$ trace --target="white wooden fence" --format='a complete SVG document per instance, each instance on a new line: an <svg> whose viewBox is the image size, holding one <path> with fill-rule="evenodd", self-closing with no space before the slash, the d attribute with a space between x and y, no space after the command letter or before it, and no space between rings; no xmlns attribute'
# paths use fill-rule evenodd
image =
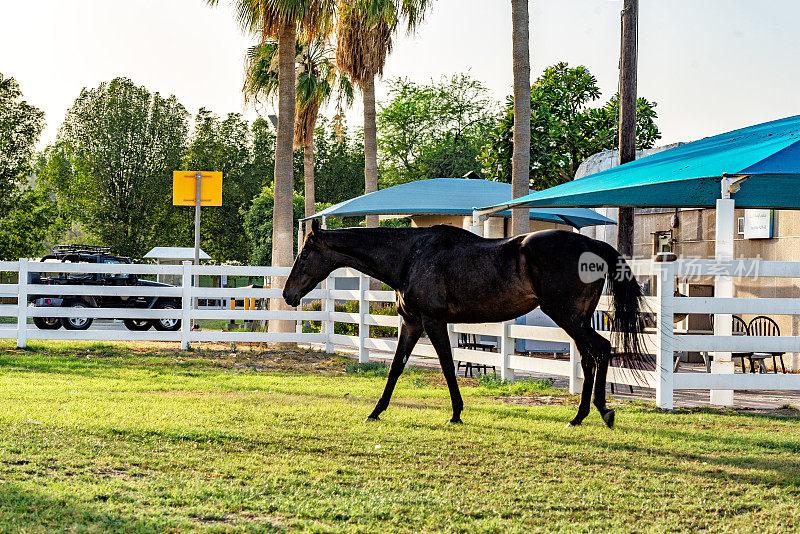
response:
<svg viewBox="0 0 800 534"><path fill-rule="evenodd" d="M339 270L304 299L320 299L323 311L271 310L193 309L194 298L241 299L246 298L265 299L282 297L280 289L194 287L194 275L218 275L263 277L288 276L289 268L250 266L195 266L188 262L177 266L159 265L38 263L23 259L16 262L0 262L0 271L20 273L18 284L0 284L0 296L17 297L18 304L0 305L0 316L17 317L16 328L0 328L0 339L15 339L22 348L31 339L179 341L184 348L195 342L288 342L323 344L328 352L342 347L357 350L360 362L369 361L371 351L393 352L398 342L393 338L374 338L369 336L369 326L399 327L400 317L370 313L370 302L395 302L394 291L370 291L368 277L349 269ZM678 261L671 263L631 262L637 276L652 276L656 296L645 297L646 305L656 318L656 328L645 334L645 341L656 361L655 370L635 371L617 367L609 368L609 382L655 388L657 406L672 409L674 390L800 390L800 374L734 374L729 352L768 351L800 352L800 337L784 335L778 337L732 336L730 314L800 315L800 298L751 298L673 297L674 278L690 276L763 277L800 278L800 262L759 262L756 269L746 262ZM509 322L490 324L455 324L450 327L455 360L495 366L505 380L513 380L516 372L529 372L568 377L571 392L580 392L583 377L577 352L569 337L560 328L522 325ZM99 273L147 275L169 274L182 276L182 286L172 287L57 285L28 284L28 272ZM81 295L153 296L173 298L182 303L181 309L79 308L34 307L26 305L29 294L38 296ZM28 324L28 317L90 317L104 319L180 319L182 323L179 331L130 331L122 329L42 330ZM285 320L297 321L296 331L291 333L191 330L194 319ZM517 339L571 343L568 360L515 354L514 347ZM672 327L675 313L715 314L715 335L682 335ZM715 353L712 373L672 372L675 352L706 351ZM497 353L458 348L456 337L460 333L494 336L499 339ZM335 290L332 279L343 276L358 277L358 290ZM358 324L358 336L335 334L335 323ZM334 311L335 302L358 301L358 313ZM420 343L414 348L413 356L436 358L431 345ZM302 333L302 322L321 321L320 333ZM603 296L598 309L609 309L609 297Z"/></svg>

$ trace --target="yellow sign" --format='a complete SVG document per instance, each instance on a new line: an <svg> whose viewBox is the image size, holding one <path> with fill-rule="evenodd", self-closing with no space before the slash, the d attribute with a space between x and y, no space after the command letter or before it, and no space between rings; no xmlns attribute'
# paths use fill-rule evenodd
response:
<svg viewBox="0 0 800 534"><path fill-rule="evenodd" d="M197 182L197 171L173 171L173 205L180 206L195 206ZM201 206L222 206L222 172L201 171Z"/></svg>

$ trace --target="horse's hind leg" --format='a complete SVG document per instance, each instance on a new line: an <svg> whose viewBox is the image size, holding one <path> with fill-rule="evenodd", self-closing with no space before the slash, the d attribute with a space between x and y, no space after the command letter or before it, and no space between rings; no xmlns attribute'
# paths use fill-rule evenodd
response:
<svg viewBox="0 0 800 534"><path fill-rule="evenodd" d="M582 346L576 342L581 358L581 365L584 375L579 406L576 414L573 419L569 422L569 426L577 426L581 424L590 411L590 406L595 370L595 364L594 360Z"/></svg>
<svg viewBox="0 0 800 534"><path fill-rule="evenodd" d="M425 319L423 322L424 328L438 355L443 374L446 380L451 399L453 413L450 423L461 423L460 414L463 409L463 401L458 386L455 369L449 337L447 331L447 323L442 321Z"/></svg>
<svg viewBox="0 0 800 534"><path fill-rule="evenodd" d="M423 330L420 322L415 322L408 319L404 318L400 328L398 343L397 347L389 372L385 388L372 413L367 417L366 421L377 421L381 413L387 409L389 402L398 379L404 369L409 357Z"/></svg>
<svg viewBox="0 0 800 534"><path fill-rule="evenodd" d="M593 344L594 350L594 356L597 362L597 368L595 376L593 403L600 413L604 421L609 428L612 428L614 424L614 410L606 408L606 389L607 373L611 357L611 346L609 341L596 332L592 330L591 335L595 340Z"/></svg>
<svg viewBox="0 0 800 534"><path fill-rule="evenodd" d="M608 364L610 357L610 343L587 324L575 324L575 321L559 321L554 317L554 321L572 337L575 342L581 357L581 365L584 376L580 403L576 415L570 422L571 427L579 425L589 413L592 399L592 392L594 389L594 404L609 427L613 426L614 418L614 411L606 408L605 395L605 387Z"/></svg>

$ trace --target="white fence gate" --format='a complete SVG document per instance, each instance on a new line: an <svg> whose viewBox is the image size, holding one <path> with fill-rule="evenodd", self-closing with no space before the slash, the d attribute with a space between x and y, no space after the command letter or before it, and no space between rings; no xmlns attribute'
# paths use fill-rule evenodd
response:
<svg viewBox="0 0 800 534"><path fill-rule="evenodd" d="M16 317L16 328L0 329L0 339L17 339L17 346L24 347L29 339L51 340L56 339L126 341L131 340L180 342L183 349L196 342L287 342L323 344L328 352L345 347L357 350L361 362L369 361L370 351L394 352L397 340L370 337L369 326L399 327L400 317L370 313L370 303L395 302L394 291L370 291L368 277L349 269L341 269L303 299L320 299L323 311L275 310L194 309L195 299L266 299L282 297L280 288L210 288L193 286L194 276L220 275L262 277L288 276L290 268L251 266L194 266L189 262L179 265L104 264L33 262L23 259L16 262L0 262L0 272L18 272L18 284L0 284L0 296L17 298L17 304L0 305L0 316ZM657 363L652 371L635 371L612 366L607 377L610 382L655 388L657 406L672 409L674 390L800 390L800 374L734 374L730 352L771 351L800 352L800 336L733 336L730 327L732 314L800 315L800 298L762 298L673 297L675 277L702 276L800 278L800 262L729 262L680 260L672 263L630 262L636 276L652 276L656 295L644 298L649 311L654 315L656 327L643 336ZM569 377L570 391L576 393L581 390L582 374L579 357L572 341L560 328L522 325L509 322L490 324L457 324L450 326L454 360L496 366L505 380L513 380L515 372L530 372ZM29 284L30 272L59 273L95 273L147 275L180 275L183 283L176 287L57 285ZM30 317L86 317L112 319L181 319L181 329L175 332L96 329L80 330L41 330L28 324ZM98 296L103 295L169 297L181 303L180 309L28 307L28 296ZM290 333L195 331L190 328L195 319L284 320L296 321L298 327ZM515 354L515 340L570 342L570 357L564 360ZM715 335L682 334L672 326L675 313L715 314ZM714 362L711 373L673 372L674 353L688 351L713 352ZM457 347L456 337L460 333L498 337L498 352L486 352ZM358 290L336 290L332 280L343 275L360 279ZM336 322L358 324L358 336L335 334L334 327ZM358 301L358 313L335 311L336 301ZM417 343L413 356L436 358L432 345ZM301 324L306 321L322 322L321 333L303 333ZM598 309L609 310L609 298L603 296Z"/></svg>

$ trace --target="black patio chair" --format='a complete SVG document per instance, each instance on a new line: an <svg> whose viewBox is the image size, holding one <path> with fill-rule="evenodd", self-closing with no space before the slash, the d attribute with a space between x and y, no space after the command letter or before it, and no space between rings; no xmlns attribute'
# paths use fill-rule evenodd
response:
<svg viewBox="0 0 800 534"><path fill-rule="evenodd" d="M732 315L732 335L748 335L748 326L742 318L736 315ZM732 360L736 358L740 358L742 370L743 373L746 372L745 367L745 359L749 359L752 367L752 352L733 352L731 356Z"/></svg>
<svg viewBox="0 0 800 534"><path fill-rule="evenodd" d="M458 347L475 350L494 352L495 345L480 342L479 336L475 334L470 334L460 333L458 339ZM457 375L464 366L464 377L474 377L474 372L486 374L490 367L496 376L496 367L482 364L477 364L470 362L458 361L457 366Z"/></svg>
<svg viewBox="0 0 800 534"><path fill-rule="evenodd" d="M742 318L736 315L732 315L732 335L748 335L748 325ZM750 361L752 368L752 352L732 352L731 357L732 361L739 357L743 373L746 373L745 360L746 359ZM702 353L707 372L711 373L710 357L707 351ZM714 318L714 314L709 315L710 322L713 331Z"/></svg>
<svg viewBox="0 0 800 534"><path fill-rule="evenodd" d="M780 330L776 322L771 318L762 315L752 319L748 325L748 334L752 336L780 336ZM766 372L766 367L763 362L764 359L771 356L773 360L773 372L777 373L777 359L780 359L782 371L785 375L786 371L783 356L786 352L778 351L766 351L760 352L752 353L750 357L751 365L751 372L755 372L753 359L759 359L762 372Z"/></svg>

